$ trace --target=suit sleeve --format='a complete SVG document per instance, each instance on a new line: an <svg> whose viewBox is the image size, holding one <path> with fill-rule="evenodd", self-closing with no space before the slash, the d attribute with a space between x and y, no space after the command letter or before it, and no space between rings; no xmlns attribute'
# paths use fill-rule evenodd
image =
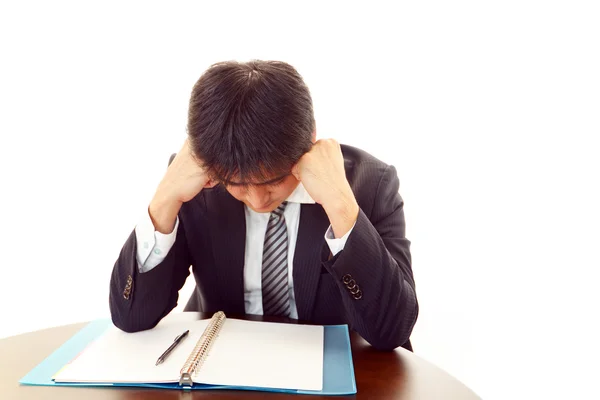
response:
<svg viewBox="0 0 600 400"><path fill-rule="evenodd" d="M179 291L183 286L189 274L190 260L183 225L180 221L175 242L165 258L157 265L148 272L141 273L138 268L137 255L137 241L134 229L126 241L113 268L110 282L109 303L112 320L115 326L126 332L135 332L152 328L177 305Z"/></svg>
<svg viewBox="0 0 600 400"><path fill-rule="evenodd" d="M388 166L379 183L369 219L362 208L360 209L357 221L342 251L323 265L333 275L341 292L343 302L351 327L374 347L383 350L390 350L407 343L418 315L418 306L413 275L411 266L410 243L405 237L405 223L402 198L399 193L399 182L394 166Z"/></svg>

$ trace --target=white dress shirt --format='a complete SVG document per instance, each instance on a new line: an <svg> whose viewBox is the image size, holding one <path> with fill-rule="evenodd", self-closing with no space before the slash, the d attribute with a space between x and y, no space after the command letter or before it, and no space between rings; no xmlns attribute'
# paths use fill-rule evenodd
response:
<svg viewBox="0 0 600 400"><path fill-rule="evenodd" d="M262 257L265 235L270 213L258 213L244 205L245 210L246 230L244 276L244 290L245 310L246 314L262 315L263 311L262 302ZM146 273L162 262L175 242L179 221L177 217L173 233L163 234L155 230L147 211L135 228L137 243L137 262L140 273ZM288 285L290 304L290 318L298 318L293 286L293 262L300 216L301 204L314 204L315 202L300 182L297 187L286 200L288 203L284 212L288 235ZM335 239L331 225L324 234L330 250L334 256L343 249L353 227L341 238Z"/></svg>

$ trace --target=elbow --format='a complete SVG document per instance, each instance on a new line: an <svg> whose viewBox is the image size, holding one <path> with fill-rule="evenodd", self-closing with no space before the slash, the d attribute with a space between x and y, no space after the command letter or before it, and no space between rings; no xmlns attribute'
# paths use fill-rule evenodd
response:
<svg viewBox="0 0 600 400"><path fill-rule="evenodd" d="M139 327L132 323L130 317L129 319L127 315L128 313L114 306L111 300L110 305L111 320L114 326L123 331L128 333L132 333L140 331Z"/></svg>
<svg viewBox="0 0 600 400"><path fill-rule="evenodd" d="M143 324L134 320L131 315L125 316L119 313L111 312L111 319L114 326L123 331L129 333L133 333L151 329L157 324Z"/></svg>
<svg viewBox="0 0 600 400"><path fill-rule="evenodd" d="M371 332L365 339L374 348L381 351L392 351L399 347L403 347L410 350L412 349L409 340L417 320L419 309L416 299L409 307L403 307L396 315L396 317L388 319L375 332Z"/></svg>
<svg viewBox="0 0 600 400"><path fill-rule="evenodd" d="M133 333L141 331L139 328L131 324L129 324L120 319L116 318L113 315L112 319L113 325L119 329L125 332L129 333Z"/></svg>
<svg viewBox="0 0 600 400"><path fill-rule="evenodd" d="M371 346L375 349L379 351L392 351L401 346L404 343L400 344L399 342L393 341L395 342L381 341L373 341L375 342L370 342Z"/></svg>
<svg viewBox="0 0 600 400"><path fill-rule="evenodd" d="M131 311L126 304L118 304L118 299L116 302L112 295L109 302L111 318L113 325L124 332L131 333L142 331L151 328L142 324L139 318L135 318Z"/></svg>
<svg viewBox="0 0 600 400"><path fill-rule="evenodd" d="M374 337L369 340L367 340L371 346L377 350L382 351L392 351L400 347L405 347L408 345L410 337L410 333L399 332L401 333L395 335Z"/></svg>
<svg viewBox="0 0 600 400"><path fill-rule="evenodd" d="M399 347L404 347L410 350L410 343L409 341L412 330L412 326L407 326L396 322L395 326L388 328L390 329L382 328L376 331L371 330L371 331L360 335L375 349L381 351L392 351Z"/></svg>
<svg viewBox="0 0 600 400"><path fill-rule="evenodd" d="M113 325L124 332L133 333L148 330L155 327L166 313L160 314L153 313L151 309L141 309L121 302L119 298L115 299L111 296L109 303L111 318Z"/></svg>

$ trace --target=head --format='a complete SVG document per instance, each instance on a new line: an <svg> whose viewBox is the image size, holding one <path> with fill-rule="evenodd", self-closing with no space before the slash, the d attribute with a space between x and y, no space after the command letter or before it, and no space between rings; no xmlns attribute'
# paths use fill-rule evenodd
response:
<svg viewBox="0 0 600 400"><path fill-rule="evenodd" d="M291 173L292 168L311 147L315 140L315 123L311 95L301 76L292 66L284 62L255 60L246 63L231 61L214 64L202 75L193 87L189 106L187 131L192 150L211 178L212 182L223 185L231 195L257 212L270 212L288 197L300 182Z"/></svg>

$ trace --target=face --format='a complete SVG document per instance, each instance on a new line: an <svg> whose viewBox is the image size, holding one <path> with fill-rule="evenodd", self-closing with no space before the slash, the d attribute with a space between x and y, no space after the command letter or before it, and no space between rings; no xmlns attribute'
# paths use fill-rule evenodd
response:
<svg viewBox="0 0 600 400"><path fill-rule="evenodd" d="M263 213L267 213L276 209L282 202L286 200L289 196L298 186L299 182L291 173L282 177L275 177L271 180L261 183L244 185L238 184L234 184L226 185L226 188L233 197L247 205L251 209L256 212Z"/></svg>

